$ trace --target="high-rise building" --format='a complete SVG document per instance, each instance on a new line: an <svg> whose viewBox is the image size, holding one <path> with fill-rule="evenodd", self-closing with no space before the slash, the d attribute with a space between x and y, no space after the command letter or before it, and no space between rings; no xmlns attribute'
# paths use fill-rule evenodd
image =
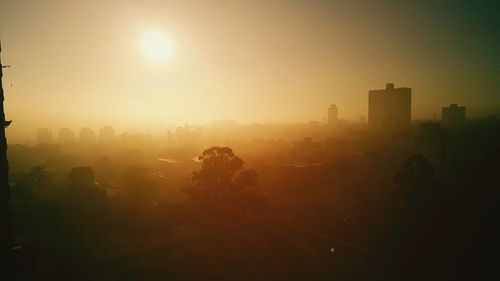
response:
<svg viewBox="0 0 500 281"><path fill-rule="evenodd" d="M392 132L409 128L411 124L411 88L404 87L400 88L394 88L394 83L387 83L385 89L377 90L369 90L369 104L368 121L370 128L381 131Z"/></svg>
<svg viewBox="0 0 500 281"><path fill-rule="evenodd" d="M466 119L466 108L464 107L460 107L456 104L452 104L448 107L446 107L442 108L442 126L447 128L459 126L465 123Z"/></svg>
<svg viewBox="0 0 500 281"><path fill-rule="evenodd" d="M38 145L39 144L52 144L53 142L53 135L51 130L47 128L39 128L36 133L36 137Z"/></svg>
<svg viewBox="0 0 500 281"><path fill-rule="evenodd" d="M61 128L59 132L58 138L58 142L61 144L67 144L74 143L75 141L75 136L74 131L69 128Z"/></svg>
<svg viewBox="0 0 500 281"><path fill-rule="evenodd" d="M328 125L331 127L336 126L338 123L338 110L336 105L332 104L328 109Z"/></svg>
<svg viewBox="0 0 500 281"><path fill-rule="evenodd" d="M102 143L107 143L107 144L111 143L115 141L115 131L113 127L111 126L103 126L99 131L99 142Z"/></svg>
<svg viewBox="0 0 500 281"><path fill-rule="evenodd" d="M91 128L83 127L80 131L80 142L83 144L91 145L95 143L95 132Z"/></svg>

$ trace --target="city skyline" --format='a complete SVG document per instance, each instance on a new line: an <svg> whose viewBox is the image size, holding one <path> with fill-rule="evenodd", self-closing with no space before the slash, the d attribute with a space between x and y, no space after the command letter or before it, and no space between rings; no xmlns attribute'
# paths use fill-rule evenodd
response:
<svg viewBox="0 0 500 281"><path fill-rule="evenodd" d="M101 124L115 124L121 128L167 125L199 124L230 119L240 123L265 122L304 122L324 119L324 105L334 103L341 109L343 119L354 120L367 115L366 90L378 88L388 82L412 87L414 96L412 112L414 119L428 119L439 113L442 107L451 103L464 104L471 109L500 104L498 73L498 40L494 32L498 22L493 4L454 3L452 10L448 1L420 5L404 2L381 1L378 5L365 0L360 3L316 1L306 3L284 1L268 2L216 1L209 5L202 1L189 3L152 1L139 4L134 1L53 1L48 5L35 1L4 1L0 1L0 35L4 45L4 62L14 66L3 74L9 116L16 121L8 132L14 139L46 124L52 126L97 126ZM157 53L158 49L146 44L168 45L168 55ZM38 45L37 50L27 51L28 46ZM397 16L398 24L393 24L392 17ZM167 61L154 61L164 56ZM59 118L62 113L70 118Z"/></svg>
<svg viewBox="0 0 500 281"><path fill-rule="evenodd" d="M233 120L220 120L205 124L185 124L182 126L172 126L154 130L143 130L125 129L121 128L120 133L122 136L129 133L159 137L160 139L171 131L184 126L201 128L215 124L229 122L234 125L244 125L259 124L263 125L300 124L314 123L326 125L331 129L338 128L341 121L345 121L363 124L367 121L368 128L374 131L389 133L393 133L403 130L409 130L412 124L416 121L418 126L421 122L430 122L447 127L453 127L462 126L467 119L466 106L457 107L457 103L442 107L439 119L435 113L432 118L422 119L416 119L412 118L412 102L411 87L395 87L394 83L386 83L385 89L375 90L368 90L367 100L369 105L366 115L361 115L359 120L351 120L339 117L338 108L335 104L330 104L324 117L320 120L310 120L306 122L292 122L238 123ZM64 143L61 139L61 133L72 134L73 143L77 140L76 131L80 130L79 142L88 143L102 142L102 131L110 131L111 136L107 137L109 143L115 136L115 127L107 125L98 128L86 127L85 125L81 127L65 128L59 128L59 135L55 142L52 134L52 130L48 128L38 128L35 139L37 143ZM488 118L492 116L499 118L500 114L500 107L485 107L473 109L477 112L468 118L472 120ZM25 138L24 143L29 142L31 138ZM93 142L88 140L93 138Z"/></svg>
<svg viewBox="0 0 500 281"><path fill-rule="evenodd" d="M439 109L439 119L437 112L427 118L421 119L413 117L413 98L411 94L412 87L405 87L395 88L393 83L386 83L385 89L379 90L369 90L367 95L368 107L367 111L356 120L346 118L339 116L337 104L330 104L326 113L320 120L310 120L291 122L287 121L281 122L256 122L240 123L236 122L232 119L216 120L210 122L198 124L168 124L166 122L156 126L148 126L143 123L132 126L129 124L128 128L122 127L118 130L124 133L130 133L152 135L160 138L169 131L183 126L198 127L206 127L214 124L230 122L235 125L268 124L305 124L318 121L333 128L338 127L340 121L345 121L364 124L367 120L370 128L376 131L396 132L403 128L409 129L411 124L415 121L418 123L423 122L437 122L446 127L452 122L456 124L462 124L467 119L466 115L472 120L491 117L500 118L500 107L491 106L487 107L472 108L473 114L466 114L466 108L471 112L471 108L464 106L459 107L458 119L462 121L450 121L449 111L457 107L457 104L452 104L448 107L444 106ZM50 133L53 140L60 139L61 130L72 130L73 138L77 139L76 134L76 130L83 130L90 131L94 134L99 130L106 128L110 128L115 131L114 126L105 125L101 126L89 127L87 122L81 125L69 126L70 128L63 127L59 124L55 124L51 127L56 131L59 130L59 136L56 138L52 136L52 129L44 127L38 128L35 137L31 136L31 132L20 137L15 135L13 143L29 143L33 138L38 144L40 130L44 130L42 139L46 139L50 138L46 134ZM375 103L374 94L379 97ZM384 95L383 101L379 98ZM400 97L395 99L391 96ZM97 139L95 135L92 137ZM44 132L47 130L51 132Z"/></svg>
<svg viewBox="0 0 500 281"><path fill-rule="evenodd" d="M315 0L0 0L0 83L2 128L0 139L0 280L242 280L484 280L498 274L493 250L500 235L498 225L500 189L500 75L499 1Z"/></svg>

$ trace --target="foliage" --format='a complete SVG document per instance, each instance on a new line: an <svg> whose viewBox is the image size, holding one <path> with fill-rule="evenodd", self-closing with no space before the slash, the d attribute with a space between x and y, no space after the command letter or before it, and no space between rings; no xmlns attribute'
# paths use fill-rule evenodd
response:
<svg viewBox="0 0 500 281"><path fill-rule="evenodd" d="M243 170L244 161L235 154L230 147L211 147L203 152L199 158L202 162L202 166L200 170L193 173L192 181L190 185L186 188L186 192L191 196L197 207L202 208L207 212L211 212L220 219L232 215L236 216L251 213L260 210L264 205L262 197L250 188L257 184L257 173L253 170Z"/></svg>
<svg viewBox="0 0 500 281"><path fill-rule="evenodd" d="M434 177L434 169L432 163L423 156L421 155L415 155L404 162L401 168L397 173L395 177L395 181L398 187L396 194L401 204L409 206L418 206L425 207L428 203L429 199L434 198L435 192L433 189Z"/></svg>
<svg viewBox="0 0 500 281"><path fill-rule="evenodd" d="M31 171L27 176L30 183L36 188L42 188L48 185L49 183L49 174L45 167L41 166L34 166Z"/></svg>

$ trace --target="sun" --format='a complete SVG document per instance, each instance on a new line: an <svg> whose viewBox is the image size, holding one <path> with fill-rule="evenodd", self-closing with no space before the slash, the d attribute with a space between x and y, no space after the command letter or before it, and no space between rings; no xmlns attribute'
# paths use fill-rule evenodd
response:
<svg viewBox="0 0 500 281"><path fill-rule="evenodd" d="M142 34L141 47L143 53L147 58L157 62L165 61L171 58L173 51L171 42L167 35L159 31L149 31Z"/></svg>

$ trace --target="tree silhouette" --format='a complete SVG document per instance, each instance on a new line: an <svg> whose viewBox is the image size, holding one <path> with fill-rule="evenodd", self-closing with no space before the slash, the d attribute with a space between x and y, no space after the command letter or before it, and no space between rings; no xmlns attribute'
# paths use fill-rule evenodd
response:
<svg viewBox="0 0 500 281"><path fill-rule="evenodd" d="M235 173L243 167L244 162L237 156L233 152L229 147L211 147L203 152L203 153L199 158L202 162L202 168L198 171L193 173L193 180L194 186L215 196L219 196L232 187Z"/></svg>
<svg viewBox="0 0 500 281"><path fill-rule="evenodd" d="M257 184L257 177L258 177L257 173L253 170L243 170L235 180L235 185L239 187L244 188L250 187Z"/></svg>
<svg viewBox="0 0 500 281"><path fill-rule="evenodd" d="M47 187L50 182L50 178L49 173L44 166L34 166L31 170L27 177L28 182L32 185L35 190L43 189L43 188Z"/></svg>
<svg viewBox="0 0 500 281"><path fill-rule="evenodd" d="M95 182L93 170L89 167L75 167L68 173L68 194L67 198L70 203L70 208L72 209L80 215L90 217L99 215L106 211L108 198L104 190L100 189L96 182Z"/></svg>
<svg viewBox="0 0 500 281"><path fill-rule="evenodd" d="M25 175L14 185L13 190L13 199L21 201L30 201L36 198L40 198L47 189L47 188L51 182L49 172L42 166L33 166L29 173Z"/></svg>
<svg viewBox="0 0 500 281"><path fill-rule="evenodd" d="M31 171L28 175L29 178L31 183L35 185L42 185L47 183L49 179L49 174L45 167L41 166L34 166Z"/></svg>
<svg viewBox="0 0 500 281"><path fill-rule="evenodd" d="M191 196L198 208L203 209L206 217L209 212L219 217L218 219L234 216L242 215L257 210L263 206L263 198L249 188L253 186L257 183L257 173L253 170L243 170L244 161L235 154L230 147L217 147L215 146L205 150L199 158L202 162L202 166L200 170L193 173L192 181L190 185L186 188L186 192Z"/></svg>
<svg viewBox="0 0 500 281"><path fill-rule="evenodd" d="M434 176L434 169L432 163L422 155L415 155L404 162L401 168L397 173L395 177L395 181L398 187L396 194L397 200L401 203L409 207L425 207L434 194L433 186Z"/></svg>

